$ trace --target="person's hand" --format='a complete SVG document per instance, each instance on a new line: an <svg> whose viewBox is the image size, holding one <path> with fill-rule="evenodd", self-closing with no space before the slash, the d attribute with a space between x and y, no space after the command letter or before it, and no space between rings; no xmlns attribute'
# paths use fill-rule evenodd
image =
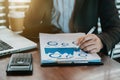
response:
<svg viewBox="0 0 120 80"><path fill-rule="evenodd" d="M83 50L90 53L96 53L100 51L103 47L103 45L100 39L99 40L99 36L98 38L95 34L88 34L84 36L83 36L79 38L78 37L77 44L82 50Z"/></svg>

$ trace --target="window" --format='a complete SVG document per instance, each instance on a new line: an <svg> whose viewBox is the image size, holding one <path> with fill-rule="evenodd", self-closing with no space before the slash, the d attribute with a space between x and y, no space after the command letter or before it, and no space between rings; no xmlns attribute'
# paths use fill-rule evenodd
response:
<svg viewBox="0 0 120 80"><path fill-rule="evenodd" d="M120 0L116 0L116 6L118 10L119 14L119 18L120 16Z"/></svg>
<svg viewBox="0 0 120 80"><path fill-rule="evenodd" d="M15 11L13 10L18 11L24 11L29 8L29 2L30 4L31 0L9 0L9 11L12 11L10 10Z"/></svg>
<svg viewBox="0 0 120 80"><path fill-rule="evenodd" d="M7 21L6 19L7 17L6 15L7 11L7 7L5 7L7 3L5 0L0 0L0 26L6 26L7 24L6 25Z"/></svg>
<svg viewBox="0 0 120 80"><path fill-rule="evenodd" d="M112 56L110 57L115 58L116 58L120 57L120 42L116 45L115 46L114 50L113 48ZM116 0L116 6L118 10L119 16L120 19L120 0Z"/></svg>
<svg viewBox="0 0 120 80"><path fill-rule="evenodd" d="M9 25L8 16L7 18L9 11L24 11L25 12L29 7L29 2L30 4L31 0L0 0L0 27L3 26L4 26L8 27Z"/></svg>

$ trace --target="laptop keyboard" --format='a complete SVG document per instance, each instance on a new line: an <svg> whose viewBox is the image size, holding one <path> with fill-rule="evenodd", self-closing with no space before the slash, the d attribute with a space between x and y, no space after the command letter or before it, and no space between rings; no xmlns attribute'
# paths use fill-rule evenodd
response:
<svg viewBox="0 0 120 80"><path fill-rule="evenodd" d="M11 49L14 48L12 47L8 44L4 42L1 40L0 41L0 51Z"/></svg>

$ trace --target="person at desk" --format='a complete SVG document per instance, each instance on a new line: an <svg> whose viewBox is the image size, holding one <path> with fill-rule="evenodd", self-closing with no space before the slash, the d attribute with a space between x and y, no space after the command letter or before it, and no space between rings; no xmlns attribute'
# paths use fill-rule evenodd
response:
<svg viewBox="0 0 120 80"><path fill-rule="evenodd" d="M80 47L82 49L85 51L92 53L103 52L107 53L110 50L120 41L120 20L118 16L118 12L115 5L115 0L32 0L30 9L28 11L26 14L25 23L25 28L26 28L24 32L35 30L36 33L43 32L67 32L82 32L87 33L94 25L96 28L92 34L88 34L82 37L83 38L78 38L77 43ZM102 32L98 34L97 28L98 18L100 19L101 27L102 28Z"/></svg>

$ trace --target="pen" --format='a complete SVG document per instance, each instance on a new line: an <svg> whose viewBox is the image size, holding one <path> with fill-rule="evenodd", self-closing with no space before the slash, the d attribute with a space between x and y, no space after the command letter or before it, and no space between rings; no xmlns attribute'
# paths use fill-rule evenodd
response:
<svg viewBox="0 0 120 80"><path fill-rule="evenodd" d="M87 34L92 34L96 28L94 25Z"/></svg>

